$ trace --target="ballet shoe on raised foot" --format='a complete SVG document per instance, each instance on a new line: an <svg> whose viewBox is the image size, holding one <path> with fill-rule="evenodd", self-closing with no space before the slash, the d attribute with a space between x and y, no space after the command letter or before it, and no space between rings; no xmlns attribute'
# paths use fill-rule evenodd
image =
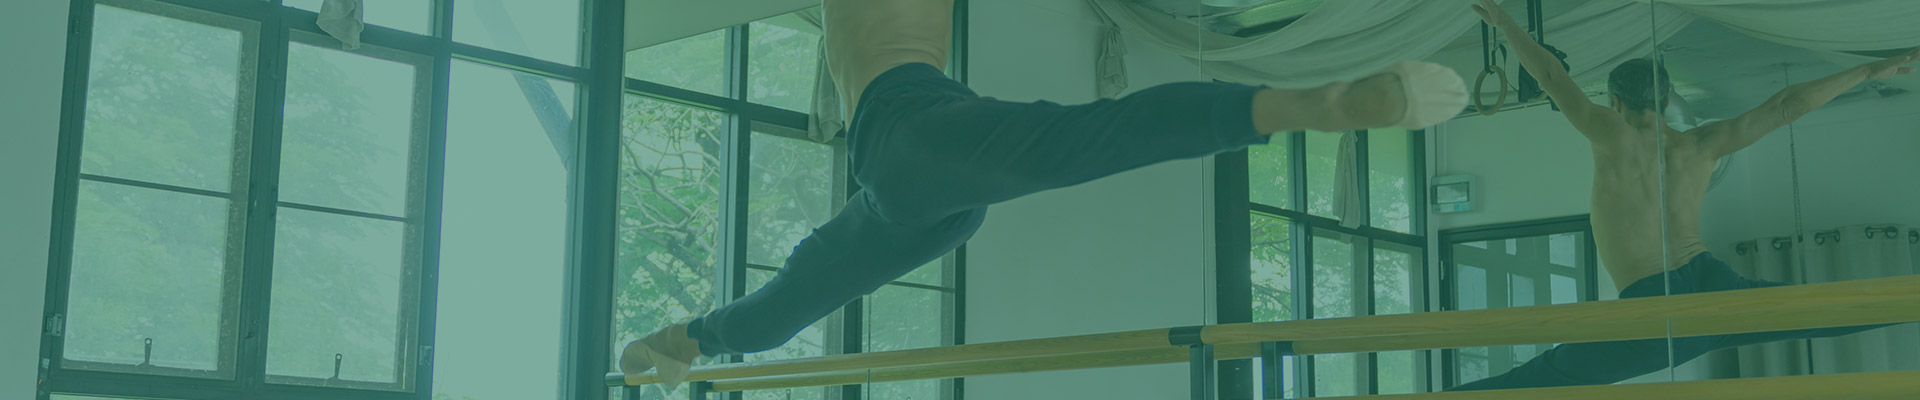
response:
<svg viewBox="0 0 1920 400"><path fill-rule="evenodd" d="M688 336L686 330L687 325L683 323L673 325L630 343L623 349L619 365L622 373L628 376L636 376L653 369L666 389L672 390L680 385L690 372L692 363L700 355L698 342Z"/></svg>
<svg viewBox="0 0 1920 400"><path fill-rule="evenodd" d="M1397 115L1388 126L1409 129L1420 129L1435 125L1459 115L1469 102L1468 92L1461 77L1451 69L1438 64L1420 61L1401 61L1365 78L1356 80L1352 89L1361 92L1359 96L1350 99L1349 108L1363 114L1378 113L1389 115ZM1402 105L1396 112L1389 102L1396 102ZM1397 85L1391 80L1380 80L1389 77L1397 78ZM1382 91L1375 85L1383 85L1389 89Z"/></svg>

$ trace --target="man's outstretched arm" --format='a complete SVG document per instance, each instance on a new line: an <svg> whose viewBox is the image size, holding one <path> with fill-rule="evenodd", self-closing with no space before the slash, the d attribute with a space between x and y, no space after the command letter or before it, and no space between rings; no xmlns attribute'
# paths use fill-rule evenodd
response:
<svg viewBox="0 0 1920 400"><path fill-rule="evenodd" d="M1700 136L1704 149L1716 157L1725 156L1751 145L1769 133L1794 121L1826 104L1853 87L1867 80L1882 79L1914 72L1914 68L1905 65L1920 58L1920 47L1901 55L1863 64L1817 80L1791 85L1777 93L1759 106L1735 118L1706 125L1688 132Z"/></svg>
<svg viewBox="0 0 1920 400"><path fill-rule="evenodd" d="M1608 125L1621 120L1611 109L1592 103L1561 65L1559 59L1534 40L1508 15L1491 0L1480 0L1479 4L1472 6L1487 24L1499 29L1503 33L1518 55L1520 62L1554 100L1568 120L1580 131L1591 139L1597 134L1608 133L1620 131Z"/></svg>

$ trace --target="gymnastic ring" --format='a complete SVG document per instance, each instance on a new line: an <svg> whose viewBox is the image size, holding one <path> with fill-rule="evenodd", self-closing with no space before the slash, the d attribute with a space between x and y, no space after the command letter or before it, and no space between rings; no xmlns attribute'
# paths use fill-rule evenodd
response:
<svg viewBox="0 0 1920 400"><path fill-rule="evenodd" d="M1476 79L1474 86L1474 92L1472 95L1475 108L1481 115L1490 116L1496 114L1500 108L1504 106L1508 90L1504 84L1506 81L1506 73L1501 67L1490 65ZM1491 108L1486 107L1483 103L1481 97L1483 83L1485 77L1496 74L1498 75L1500 92L1495 105Z"/></svg>

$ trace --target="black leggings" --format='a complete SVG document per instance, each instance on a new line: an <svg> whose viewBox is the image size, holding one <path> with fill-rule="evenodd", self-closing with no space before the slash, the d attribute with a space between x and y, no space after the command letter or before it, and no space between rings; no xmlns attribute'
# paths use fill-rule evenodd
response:
<svg viewBox="0 0 1920 400"><path fill-rule="evenodd" d="M1672 362L1677 365L1718 349L1786 340L1833 337L1884 327L1889 324L1675 338L1671 339L1654 339L1562 344L1503 374L1450 388L1447 391L1459 391L1612 384L1668 367L1670 349ZM1726 264L1708 253L1702 253L1684 266L1664 274L1643 278L1622 290L1620 298L1652 297L1666 294L1665 286L1671 281L1672 294L1683 294L1782 286L1787 284L1741 277Z"/></svg>
<svg viewBox="0 0 1920 400"><path fill-rule="evenodd" d="M1184 83L1156 86L1126 97L1073 106L1045 102L1019 103L981 97L927 64L905 64L880 75L866 88L848 131L851 172L862 189L833 218L798 245L781 270L766 286L691 323L689 331L707 355L765 351L785 343L801 330L855 298L865 295L962 245L983 222L988 205L1042 191L1072 185L1163 161L1202 157L1268 141L1252 124L1252 100L1259 87L1220 83Z"/></svg>

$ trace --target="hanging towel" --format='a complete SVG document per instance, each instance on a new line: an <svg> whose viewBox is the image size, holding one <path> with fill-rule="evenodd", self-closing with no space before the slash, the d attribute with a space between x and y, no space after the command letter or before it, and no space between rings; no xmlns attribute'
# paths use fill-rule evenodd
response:
<svg viewBox="0 0 1920 400"><path fill-rule="evenodd" d="M1099 46L1095 69L1097 95L1101 98L1118 98L1128 86L1128 72L1126 68L1125 57L1128 50L1124 41L1122 29L1099 8L1095 7L1095 14L1099 16L1103 24L1102 40Z"/></svg>
<svg viewBox="0 0 1920 400"><path fill-rule="evenodd" d="M321 8L316 22L320 29L341 42L344 50L353 50L361 46L360 35L364 29L362 0L325 0Z"/></svg>
<svg viewBox="0 0 1920 400"><path fill-rule="evenodd" d="M845 127L844 104L826 61L827 50L824 35L817 43L820 57L816 60L817 70L814 85L814 95L811 101L813 110L809 114L808 137L816 142L827 143L840 136ZM816 8L795 13L803 20L817 27L824 27L824 18L820 9Z"/></svg>
<svg viewBox="0 0 1920 400"><path fill-rule="evenodd" d="M1333 201L1334 211L1342 226L1351 229L1359 228L1369 209L1365 201L1359 195L1359 186L1366 183L1360 176L1366 171L1357 171L1358 135L1354 130L1342 133L1336 164L1335 179L1336 183L1335 194Z"/></svg>

